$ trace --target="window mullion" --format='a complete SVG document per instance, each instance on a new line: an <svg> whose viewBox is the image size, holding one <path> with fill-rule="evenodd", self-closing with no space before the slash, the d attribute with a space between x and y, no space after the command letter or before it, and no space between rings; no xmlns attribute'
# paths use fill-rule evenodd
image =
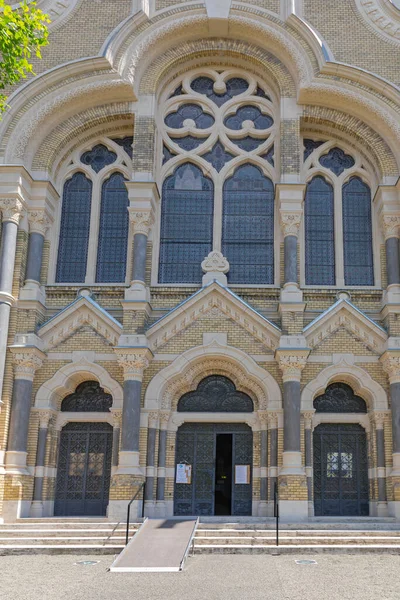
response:
<svg viewBox="0 0 400 600"><path fill-rule="evenodd" d="M96 271L97 254L100 210L101 199L100 188L100 182L99 178L95 178L93 184L91 210L89 241L88 255L85 282L87 284L91 284L95 283Z"/></svg>
<svg viewBox="0 0 400 600"><path fill-rule="evenodd" d="M336 286L341 287L345 287L344 268L344 253L343 220L342 193L342 187L340 182L336 180L334 187L334 203L335 225L335 248L336 270Z"/></svg>

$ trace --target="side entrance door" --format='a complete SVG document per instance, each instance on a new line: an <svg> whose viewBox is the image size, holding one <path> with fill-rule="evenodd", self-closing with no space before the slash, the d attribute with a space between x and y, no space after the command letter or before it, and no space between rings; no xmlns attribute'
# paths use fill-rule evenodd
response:
<svg viewBox="0 0 400 600"><path fill-rule="evenodd" d="M109 499L109 493L111 470L112 446L112 427L106 423L89 423L69 423L61 431L60 440L54 512L55 516L105 516Z"/></svg>
<svg viewBox="0 0 400 600"><path fill-rule="evenodd" d="M176 464L186 464L192 466L192 477L190 483L175 483L174 498L174 515L214 516L216 514L221 514L241 516L252 515L252 481L253 435L251 430L246 424L185 424L179 428L177 435L176 452ZM236 466L249 466L249 473L248 482L242 483L237 483L235 478Z"/></svg>
<svg viewBox="0 0 400 600"><path fill-rule="evenodd" d="M313 457L314 471L314 500L315 516L368 516L369 512L368 469L367 444L366 434L364 428L356 424L323 424L316 427L314 431Z"/></svg>

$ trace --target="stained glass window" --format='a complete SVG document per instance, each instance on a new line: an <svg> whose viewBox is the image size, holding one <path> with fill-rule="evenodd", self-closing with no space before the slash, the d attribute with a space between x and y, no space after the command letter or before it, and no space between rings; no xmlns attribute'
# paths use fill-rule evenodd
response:
<svg viewBox="0 0 400 600"><path fill-rule="evenodd" d="M266 141L263 139L254 138L250 136L246 136L246 137L238 139L231 139L231 141L241 149L245 151L246 152L250 152L256 149L262 144Z"/></svg>
<svg viewBox="0 0 400 600"><path fill-rule="evenodd" d="M353 177L343 187L342 191L343 213L344 271L346 285L374 285L372 233L371 196L370 188L358 177Z"/></svg>
<svg viewBox="0 0 400 600"><path fill-rule="evenodd" d="M333 187L322 176L317 176L307 185L305 201L305 276L307 285L335 285L335 252L334 229L334 196Z"/></svg>
<svg viewBox="0 0 400 600"><path fill-rule="evenodd" d="M133 137L131 136L126 136L128 137L120 138L114 138L113 141L123 148L123 150L127 153L130 158L132 158L133 154L132 143L133 145Z"/></svg>
<svg viewBox="0 0 400 600"><path fill-rule="evenodd" d="M110 178L103 183L102 189L98 246L97 263L96 282L109 283L125 282L126 270L127 247L129 223L128 207L129 203L128 197L128 193L123 175L119 173L113 173Z"/></svg>
<svg viewBox="0 0 400 600"><path fill-rule="evenodd" d="M63 193L61 223L59 242L56 281L65 283L72 282L85 282L90 223L92 188L92 183L83 173L78 172L65 182Z"/></svg>
<svg viewBox="0 0 400 600"><path fill-rule="evenodd" d="M206 95L211 100L218 106L222 106L226 102L234 97L247 91L249 85L247 81L242 78L237 77L229 79L226 83L226 92L220 93L214 93L214 81L208 77L202 76L193 80L191 86L192 90L200 94Z"/></svg>
<svg viewBox="0 0 400 600"><path fill-rule="evenodd" d="M313 151L325 143L324 141L317 141L309 139L304 139L304 161L311 155Z"/></svg>
<svg viewBox="0 0 400 600"><path fill-rule="evenodd" d="M205 142L205 138L200 138L189 135L182 137L170 136L170 139L175 143L181 148L186 151L192 150L198 147Z"/></svg>
<svg viewBox="0 0 400 600"><path fill-rule="evenodd" d="M274 284L274 187L272 181L263 175L260 169L250 164L245 164L238 168L233 175L225 183L223 193L222 253L226 256L230 264L230 270L228 274L228 281L232 284Z"/></svg>
<svg viewBox="0 0 400 600"><path fill-rule="evenodd" d="M82 154L81 158L81 162L86 165L88 165L97 173L106 166L116 161L117 155L102 144L97 144L93 149Z"/></svg>
<svg viewBox="0 0 400 600"><path fill-rule="evenodd" d="M273 123L273 119L268 115L263 114L259 108L251 105L246 105L239 108L235 114L227 117L224 122L225 126L233 130L239 130L243 128L243 123L246 121L250 121L254 124L254 128L258 130L265 130L271 127Z"/></svg>
<svg viewBox="0 0 400 600"><path fill-rule="evenodd" d="M201 283L202 275L201 263L212 249L213 227L213 211L214 189L212 181L204 176L199 168L189 162L177 168L174 174L166 179L163 186L162 201L160 252L159 283Z"/></svg>
<svg viewBox="0 0 400 600"><path fill-rule="evenodd" d="M169 128L179 129L183 127L185 121L189 120L193 121L196 127L200 129L206 129L210 127L214 124L214 118L210 115L205 113L199 105L193 104L183 104L174 112L172 112L166 116L165 123Z"/></svg>
<svg viewBox="0 0 400 600"><path fill-rule="evenodd" d="M355 163L353 157L347 154L340 148L335 147L331 149L328 153L320 157L320 164L324 167L331 170L335 174L338 176L342 174L344 170L352 167Z"/></svg>
<svg viewBox="0 0 400 600"><path fill-rule="evenodd" d="M203 155L203 157L207 162L211 163L218 172L222 170L226 163L233 159L235 157L231 153L227 152L221 142L220 143L219 139L213 147L211 151Z"/></svg>
<svg viewBox="0 0 400 600"><path fill-rule="evenodd" d="M324 393L316 398L313 403L316 412L321 413L367 413L367 407L365 401L360 397L354 394L353 389L347 384L340 382L331 384L327 387Z"/></svg>

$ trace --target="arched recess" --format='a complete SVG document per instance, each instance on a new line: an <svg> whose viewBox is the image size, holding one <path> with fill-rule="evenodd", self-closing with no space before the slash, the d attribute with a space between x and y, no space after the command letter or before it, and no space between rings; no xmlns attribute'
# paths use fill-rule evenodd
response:
<svg viewBox="0 0 400 600"><path fill-rule="evenodd" d="M363 369L357 366L342 361L338 364L332 365L322 370L316 378L307 384L303 390L301 398L301 410L306 411L314 411L313 401L316 397L323 394L328 385L335 382L341 382L346 383L351 386L355 394L362 397L366 401L369 411L384 411L388 410L388 399L385 391L380 384L373 380L369 374Z"/></svg>
<svg viewBox="0 0 400 600"><path fill-rule="evenodd" d="M200 381L209 375L222 375L232 380L238 390L248 394L253 401L255 410L280 410L282 406L281 392L278 384L271 374L261 367L251 358L241 350L214 342L207 345L195 347L185 352L154 376L146 390L144 403L146 409L160 410L159 409L175 411L179 398L185 393L196 390Z"/></svg>
<svg viewBox="0 0 400 600"><path fill-rule="evenodd" d="M59 410L61 402L66 396L74 392L79 384L89 380L97 380L106 393L110 393L113 399L112 409L121 409L123 401L123 391L121 385L111 377L107 371L101 366L83 359L78 362L74 362L66 365L60 368L51 379L41 385L36 394L34 408Z"/></svg>

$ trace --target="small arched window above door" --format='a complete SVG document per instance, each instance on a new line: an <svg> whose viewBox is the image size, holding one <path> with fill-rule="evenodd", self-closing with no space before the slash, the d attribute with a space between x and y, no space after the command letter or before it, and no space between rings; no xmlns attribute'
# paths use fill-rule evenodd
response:
<svg viewBox="0 0 400 600"><path fill-rule="evenodd" d="M108 412L112 406L112 396L104 391L97 381L87 381L80 384L73 393L64 398L61 405L61 412Z"/></svg>
<svg viewBox="0 0 400 600"><path fill-rule="evenodd" d="M317 397L314 401L314 407L317 413L367 413L367 407L365 401L360 397L354 394L354 392L350 386L344 383L333 383L326 388L325 393Z"/></svg>
<svg viewBox="0 0 400 600"><path fill-rule="evenodd" d="M177 408L178 412L253 412L254 408L252 399L246 394L237 390L232 381L224 376L212 375L202 380L195 391L189 392L183 395L179 401Z"/></svg>

